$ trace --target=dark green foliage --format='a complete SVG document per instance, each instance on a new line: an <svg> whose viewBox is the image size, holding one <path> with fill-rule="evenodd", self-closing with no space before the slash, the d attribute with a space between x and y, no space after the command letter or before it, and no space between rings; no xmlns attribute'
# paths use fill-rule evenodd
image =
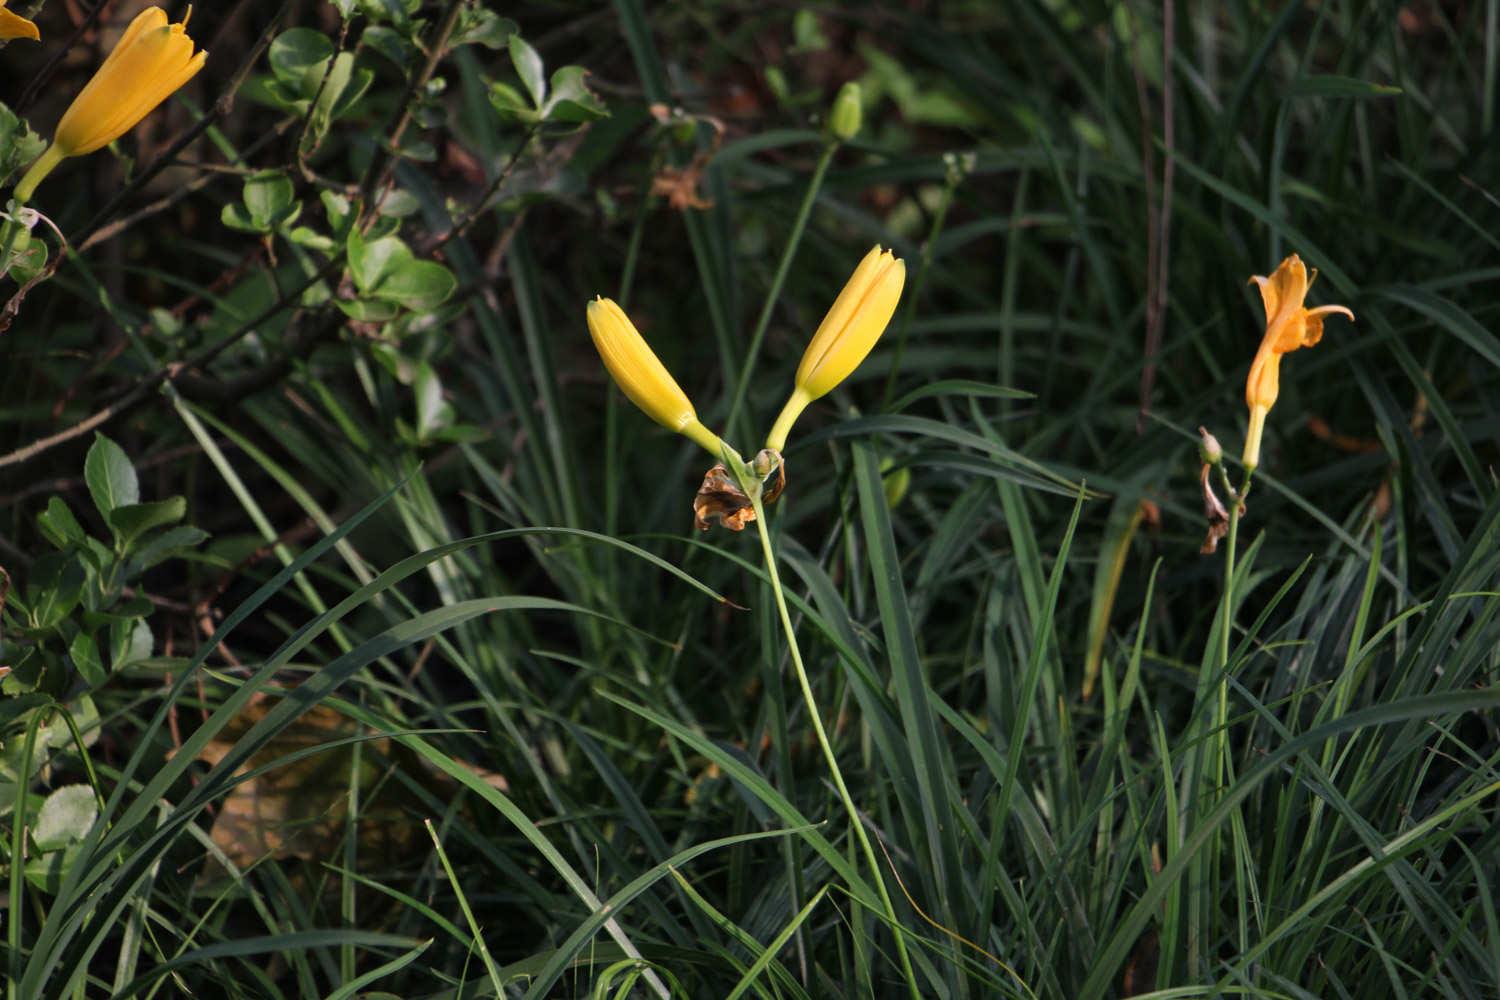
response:
<svg viewBox="0 0 1500 1000"><path fill-rule="evenodd" d="M754 533L693 535L690 502L712 458L646 419L609 385L583 322L593 295L618 300L713 428L748 457L785 398L804 345L855 263L877 241L907 259L906 297L883 341L849 382L807 410L787 443L787 491L769 514L790 614L839 767L881 861L920 996L1103 998L1130 994L1485 998L1500 992L1500 726L1500 262L1494 5L959 3L822 7L617 3L598 9L351 0L301 5L196 10L192 31L215 44L203 74L116 149L61 166L31 201L69 241L22 213L0 287L0 666L0 816L6 823L11 996L910 996L886 912L813 735ZM1245 434L1244 378L1265 324L1250 277L1295 252L1321 272L1308 304L1347 303L1316 348L1288 355L1238 540L1232 619L1221 615L1223 553L1204 555L1197 426L1216 433L1232 467ZM337 839L226 869L226 796L302 761L336 752L349 761ZM47 4L42 43L0 53L0 179L24 165L52 124L83 77L70 62L24 94L71 27ZM824 114L850 78L864 100L859 134L831 153ZM275 757L318 705L352 727ZM222 105L165 174L164 151L237 83L245 100Z"/></svg>

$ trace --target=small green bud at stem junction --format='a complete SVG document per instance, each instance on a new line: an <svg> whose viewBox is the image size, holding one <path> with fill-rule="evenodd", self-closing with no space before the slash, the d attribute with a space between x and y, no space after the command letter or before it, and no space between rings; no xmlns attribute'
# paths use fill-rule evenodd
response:
<svg viewBox="0 0 1500 1000"><path fill-rule="evenodd" d="M1217 465L1221 462L1223 454L1221 446L1216 437L1207 431L1205 427L1199 426L1200 439L1199 451L1201 460L1207 465Z"/></svg>

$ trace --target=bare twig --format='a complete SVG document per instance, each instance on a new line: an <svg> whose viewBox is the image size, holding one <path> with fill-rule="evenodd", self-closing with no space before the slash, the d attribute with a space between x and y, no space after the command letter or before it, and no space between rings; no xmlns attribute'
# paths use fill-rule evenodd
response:
<svg viewBox="0 0 1500 1000"><path fill-rule="evenodd" d="M1164 153L1159 201L1154 183L1151 118L1144 77L1138 64L1134 72L1139 107L1142 120L1142 153L1148 222L1146 324L1143 366L1140 387L1140 402L1136 429L1138 435L1143 433L1150 408L1165 320L1169 269L1169 242L1175 165L1174 94L1172 58L1175 46L1174 4L1162 5L1162 137Z"/></svg>
<svg viewBox="0 0 1500 1000"><path fill-rule="evenodd" d="M59 66L81 37L95 25L103 11L108 5L108 0L100 0L88 12L66 41L56 48L54 53L32 79L13 106L14 112L19 116L24 116L36 98L50 83Z"/></svg>
<svg viewBox="0 0 1500 1000"><path fill-rule="evenodd" d="M150 389L171 376L181 367L180 363L162 370L136 386L115 402L61 432L39 439L31 444L0 457L0 467L23 463L57 446L77 438L102 425L140 401Z"/></svg>
<svg viewBox="0 0 1500 1000"><path fill-rule="evenodd" d="M465 213L451 223L447 230L432 237L422 249L423 256L429 255L453 239L463 235L467 230L483 213L489 201L511 175L519 161L521 155L537 132L538 126L533 125L526 131L493 181Z"/></svg>
<svg viewBox="0 0 1500 1000"><path fill-rule="evenodd" d="M24 463L51 449L81 436L132 408L147 397L150 392L163 383L176 378L183 372L204 366L295 300L306 290L327 277L342 264L343 258L340 253L331 258L314 275L285 293L255 317L221 340L184 360L168 364L142 379L117 400L72 426L0 457L0 468Z"/></svg>
<svg viewBox="0 0 1500 1000"><path fill-rule="evenodd" d="M78 248L78 252L82 253L118 235L136 223L164 211L212 183L228 175L205 169L202 174L182 186L174 188L172 192L150 203L132 214L104 225L90 233ZM243 150L240 156L248 157L285 133L297 120L289 118L284 120L262 135Z"/></svg>
<svg viewBox="0 0 1500 1000"><path fill-rule="evenodd" d="M323 322L294 334L287 338L278 357L262 367L227 381L205 376L199 376L185 371L173 381L183 396L198 402L217 402L225 400L241 400L257 393L277 383L291 371L295 363L308 355L319 344L330 339L343 328L345 321L341 312L328 312Z"/></svg>
<svg viewBox="0 0 1500 1000"><path fill-rule="evenodd" d="M82 476L74 477L61 477L29 483L26 487L12 494L0 496L0 509L12 507L35 495L52 493L61 494L80 489L86 485L86 481ZM165 465L170 465L179 461L202 453L202 446L194 442L165 450L133 461L134 467L140 472ZM227 438L214 438L215 444L223 450L237 449L239 444Z"/></svg>
<svg viewBox="0 0 1500 1000"><path fill-rule="evenodd" d="M294 162L305 180L311 184L314 180L314 176L306 163L305 144L311 129L312 121L332 73L339 54L343 53L347 39L349 24L349 18L341 18L341 25L335 48L334 55L328 58L318 86L311 100L293 151ZM306 153L314 152L316 147Z"/></svg>
<svg viewBox="0 0 1500 1000"><path fill-rule="evenodd" d="M456 26L463 7L463 0L451 0L443 18L435 29L428 47L428 58L421 70L411 78L397 105L400 111L385 141L367 169L359 188L359 202L365 215L362 231L368 231L378 214L373 211L372 198L376 190L385 186L395 166L401 139L412 118L412 103L419 91L429 81L446 52L447 42Z"/></svg>

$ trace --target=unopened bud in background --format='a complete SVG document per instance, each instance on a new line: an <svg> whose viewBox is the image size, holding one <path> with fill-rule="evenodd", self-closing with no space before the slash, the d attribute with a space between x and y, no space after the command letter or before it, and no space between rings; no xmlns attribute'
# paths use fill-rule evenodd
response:
<svg viewBox="0 0 1500 1000"><path fill-rule="evenodd" d="M842 142L850 141L859 133L862 123L862 95L860 85L856 82L851 81L844 84L835 97L828 121L829 131L833 137Z"/></svg>
<svg viewBox="0 0 1500 1000"><path fill-rule="evenodd" d="M882 487L888 508L895 509L904 499L909 489L911 481L911 472L908 466L896 467L894 459L888 455L881 458L879 467L882 479Z"/></svg>
<svg viewBox="0 0 1500 1000"><path fill-rule="evenodd" d="M1216 438L1203 427L1198 428L1201 437L1199 451L1202 462L1209 465L1217 465L1221 462L1223 454L1221 445Z"/></svg>

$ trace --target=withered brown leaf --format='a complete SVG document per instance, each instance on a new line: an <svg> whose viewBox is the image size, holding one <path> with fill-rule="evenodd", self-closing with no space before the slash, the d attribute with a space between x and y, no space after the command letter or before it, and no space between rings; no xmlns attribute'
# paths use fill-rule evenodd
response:
<svg viewBox="0 0 1500 1000"><path fill-rule="evenodd" d="M1201 466L1200 481L1207 525L1207 533L1199 554L1213 554L1216 550L1219 542L1228 532L1228 513L1212 487L1210 480L1211 466L1206 463Z"/></svg>

